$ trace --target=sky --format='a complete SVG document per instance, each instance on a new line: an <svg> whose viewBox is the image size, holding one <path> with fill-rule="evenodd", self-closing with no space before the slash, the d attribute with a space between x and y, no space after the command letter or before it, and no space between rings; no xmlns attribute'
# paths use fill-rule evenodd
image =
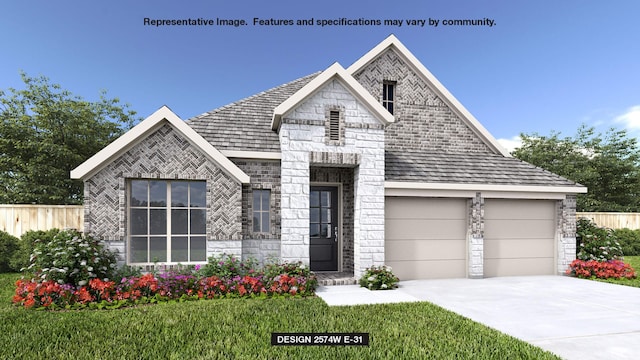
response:
<svg viewBox="0 0 640 360"><path fill-rule="evenodd" d="M101 90L127 104L143 118L166 104L181 118L186 119L326 68L338 61L345 69L389 35L394 34L479 121L483 126L507 148L512 148L519 133L546 135L555 130L571 137L582 123L604 132L610 128L627 129L632 137L640 136L640 31L637 25L640 0L622 0L608 2L597 0L393 0L350 1L342 0L307 1L211 0L145 0L129 1L32 0L4 2L0 10L0 90L23 87L20 70L31 76L43 75L75 94L92 101L98 99ZM146 26L145 19L245 20L246 25ZM381 25L317 25L317 20L342 19L381 20ZM314 25L254 25L254 19L313 20ZM446 26L444 20L493 20L493 26ZM426 20L425 26L407 26L408 19ZM404 20L402 26L384 24L385 19ZM429 25L429 19L438 20L438 26Z"/></svg>

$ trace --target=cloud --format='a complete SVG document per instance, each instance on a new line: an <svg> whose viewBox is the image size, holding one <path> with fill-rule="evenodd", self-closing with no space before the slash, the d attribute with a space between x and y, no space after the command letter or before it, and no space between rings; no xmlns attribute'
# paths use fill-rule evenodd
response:
<svg viewBox="0 0 640 360"><path fill-rule="evenodd" d="M634 131L640 131L640 105L637 105L630 108L623 114L615 118L614 121L617 123L623 123L625 127L629 130Z"/></svg>
<svg viewBox="0 0 640 360"><path fill-rule="evenodd" d="M502 139L504 138L497 139L498 143L504 147L507 151L511 153L514 150L522 145L521 137L517 136L513 136L512 138L508 139Z"/></svg>

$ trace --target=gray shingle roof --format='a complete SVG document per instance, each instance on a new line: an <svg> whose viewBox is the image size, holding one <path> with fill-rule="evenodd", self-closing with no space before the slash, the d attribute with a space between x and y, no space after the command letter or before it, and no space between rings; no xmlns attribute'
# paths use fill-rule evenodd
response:
<svg viewBox="0 0 640 360"><path fill-rule="evenodd" d="M253 151L279 152L280 148L278 135L271 128L271 122L274 108L283 102L318 75L319 73L309 75L219 108L210 111L190 119L187 122L192 128L219 150Z"/></svg>
<svg viewBox="0 0 640 360"><path fill-rule="evenodd" d="M560 176L517 159L505 157L499 155L480 153L446 153L416 152L404 151L385 151L385 176L387 181L425 182L444 183L460 183L510 185L555 186L581 186L576 183Z"/></svg>

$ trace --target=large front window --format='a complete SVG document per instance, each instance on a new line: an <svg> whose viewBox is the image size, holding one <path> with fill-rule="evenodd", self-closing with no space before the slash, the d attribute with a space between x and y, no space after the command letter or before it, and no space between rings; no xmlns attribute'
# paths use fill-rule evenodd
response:
<svg viewBox="0 0 640 360"><path fill-rule="evenodd" d="M177 263L200 262L206 261L206 181L201 181L132 180L130 184L129 263Z"/></svg>

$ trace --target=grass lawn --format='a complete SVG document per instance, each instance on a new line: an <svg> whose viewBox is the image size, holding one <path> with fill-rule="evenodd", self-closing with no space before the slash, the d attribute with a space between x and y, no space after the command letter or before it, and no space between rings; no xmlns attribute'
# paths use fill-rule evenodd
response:
<svg viewBox="0 0 640 360"><path fill-rule="evenodd" d="M462 317L429 303L417 303L339 307L329 307L319 298L297 299L231 299L200 301L172 304L163 304L116 310L50 312L29 310L13 307L10 302L18 274L0 274L0 358L85 359L101 358L128 359L374 359L559 359L550 353ZM270 346L271 332L366 332L370 334L370 347L345 346Z"/></svg>
<svg viewBox="0 0 640 360"><path fill-rule="evenodd" d="M625 256L624 261L629 264L635 269L638 276L636 279L617 279L597 280L600 281L629 286L636 287L640 287L640 256Z"/></svg>

